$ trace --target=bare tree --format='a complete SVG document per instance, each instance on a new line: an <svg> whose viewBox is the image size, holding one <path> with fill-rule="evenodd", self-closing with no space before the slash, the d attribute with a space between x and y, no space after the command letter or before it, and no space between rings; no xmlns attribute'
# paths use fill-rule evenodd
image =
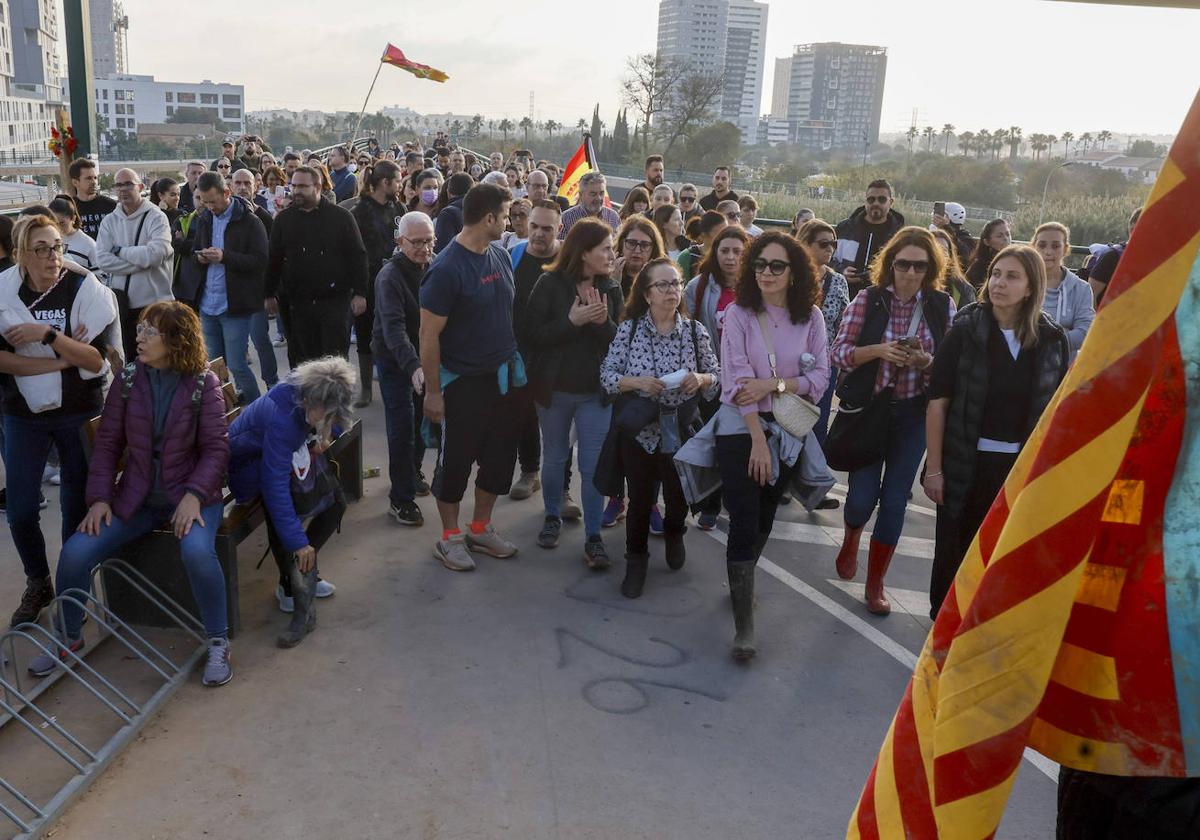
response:
<svg viewBox="0 0 1200 840"><path fill-rule="evenodd" d="M669 155L679 138L690 138L695 131L711 122L714 107L723 93L724 79L719 75L688 66L668 98L667 106L665 110L666 124L658 135L666 140L663 155Z"/></svg>
<svg viewBox="0 0 1200 840"><path fill-rule="evenodd" d="M626 73L622 81L622 100L638 114L642 132L642 149L644 154L648 151L650 126L656 116L663 114L671 102L671 96L681 78L687 70L687 66L678 60L661 57L655 54L645 53L626 58Z"/></svg>

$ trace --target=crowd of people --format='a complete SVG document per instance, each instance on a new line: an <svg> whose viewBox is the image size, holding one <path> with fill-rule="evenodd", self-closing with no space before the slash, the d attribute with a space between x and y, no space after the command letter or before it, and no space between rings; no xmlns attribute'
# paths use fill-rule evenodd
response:
<svg viewBox="0 0 1200 840"><path fill-rule="evenodd" d="M1031 246L1011 244L1009 224L997 218L972 239L961 204L940 202L928 227L907 224L886 180L868 183L862 207L835 225L802 208L787 229L763 231L754 196L734 193L729 167L715 169L710 191L665 183L662 156L647 157L644 180L613 210L604 174L592 170L578 180L575 204L558 194L563 172L525 150L483 158L439 135L433 144L273 154L257 136L228 141L220 157L147 185L132 168L115 173L115 201L99 194L96 163L83 158L70 164L71 192L0 223L0 362L8 523L28 581L12 625L36 620L57 592L88 589L91 570L119 546L159 526L172 528L211 644L203 683L220 686L231 678L223 575L214 550L225 481L241 503L261 498L279 578L276 600L292 620L277 642L292 647L315 627L315 600L335 591L318 573L318 555L339 526L346 504L328 482L324 451L379 388L388 453L389 514L400 526L423 527L419 497L433 495L439 519L432 552L448 570L473 571L477 554L506 559L522 549L492 525L496 500L542 498L538 547L554 551L564 540L563 520L583 519L581 560L600 573L612 564L603 531L625 519L623 596L637 599L646 585L651 535L661 536L668 569L685 566L687 521L709 531L728 513L727 567L738 660L755 657L754 574L780 506L795 499L811 510L840 507L811 476L849 472L838 575L857 577L861 535L874 516L867 558L865 607L879 616L890 612L884 585L916 477L938 509L930 611L935 616L976 529L1088 332L1102 288L1067 269L1071 231L1054 221L1038 227ZM53 452L60 486L62 548L53 578L40 525L40 479ZM224 358L244 409L228 424L220 384L208 364ZM68 604L56 628L64 651L82 646L81 612ZM80 431L101 416L89 463ZM44 675L59 665L43 655L29 666ZM274 347L285 346L290 371L280 376ZM426 449L437 448L436 468L425 477ZM461 508L475 472L470 515Z"/></svg>

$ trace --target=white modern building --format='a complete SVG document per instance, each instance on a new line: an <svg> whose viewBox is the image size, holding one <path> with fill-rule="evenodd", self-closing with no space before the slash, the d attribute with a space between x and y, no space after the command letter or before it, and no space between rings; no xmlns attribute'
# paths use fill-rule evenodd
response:
<svg viewBox="0 0 1200 840"><path fill-rule="evenodd" d="M657 39L657 56L689 62L699 71L720 75L725 82L722 94L715 110L721 118L737 125L741 131L743 142L754 143L757 139L763 84L768 5L757 0L660 0Z"/></svg>
<svg viewBox="0 0 1200 840"><path fill-rule="evenodd" d="M58 51L58 17L56 4L51 0L0 0L0 153L32 155L36 158L50 157L47 147L55 111L64 101L61 67Z"/></svg>
<svg viewBox="0 0 1200 840"><path fill-rule="evenodd" d="M165 123L182 108L199 109L213 125L224 124L230 134L245 132L245 95L243 86L206 80L196 83L157 81L153 76L126 74L94 79L97 115L104 119L109 132L118 130L136 133L139 123ZM100 144L106 144L107 138L102 135Z"/></svg>
<svg viewBox="0 0 1200 840"><path fill-rule="evenodd" d="M787 118L790 124L791 141L812 148L858 148L878 142L887 59L884 47L837 43L817 43L796 46L792 57L777 61L772 116ZM780 101L780 70L789 69L787 109L785 114L776 113L775 108Z"/></svg>

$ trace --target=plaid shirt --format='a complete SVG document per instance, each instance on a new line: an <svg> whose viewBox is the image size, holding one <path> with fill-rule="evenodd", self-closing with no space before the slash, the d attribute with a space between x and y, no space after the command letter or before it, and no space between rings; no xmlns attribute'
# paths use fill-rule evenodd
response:
<svg viewBox="0 0 1200 840"><path fill-rule="evenodd" d="M831 348L832 365L844 371L854 370L852 356L867 315L867 290L860 291L844 312L840 328ZM890 384L894 385L894 398L900 400L920 396L927 390L933 365L922 371L906 366L898 366L886 360L881 360L873 392L878 393ZM896 298L891 287L886 287L883 300L890 308L891 317L880 343L895 341L907 335L916 304L924 296L920 293L906 303ZM934 352L934 339L926 317L922 317L916 333L924 352L932 356ZM947 331L955 318L956 309L952 298L949 303Z"/></svg>
<svg viewBox="0 0 1200 840"><path fill-rule="evenodd" d="M576 204L561 215L561 228L558 238L564 240L572 226L581 219L589 216L582 204ZM601 206L600 213L594 217L608 223L615 233L619 228L621 221L619 215L609 207Z"/></svg>

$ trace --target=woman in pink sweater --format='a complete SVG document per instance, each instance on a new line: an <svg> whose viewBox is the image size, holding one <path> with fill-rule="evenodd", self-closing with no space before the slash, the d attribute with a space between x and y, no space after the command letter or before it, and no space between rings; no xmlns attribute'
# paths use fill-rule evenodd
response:
<svg viewBox="0 0 1200 840"><path fill-rule="evenodd" d="M769 537L779 501L794 469L773 453L768 438L787 434L773 421L773 396L786 391L816 402L828 384L829 362L824 322L820 310L820 281L809 255L795 239L776 231L756 238L745 251L736 290L736 303L726 310L721 339L721 418L717 424L716 453L730 525L727 546L727 566L736 630L732 651L735 658L747 659L756 655L752 612L754 567ZM770 333L776 359L773 372L765 332Z"/></svg>

